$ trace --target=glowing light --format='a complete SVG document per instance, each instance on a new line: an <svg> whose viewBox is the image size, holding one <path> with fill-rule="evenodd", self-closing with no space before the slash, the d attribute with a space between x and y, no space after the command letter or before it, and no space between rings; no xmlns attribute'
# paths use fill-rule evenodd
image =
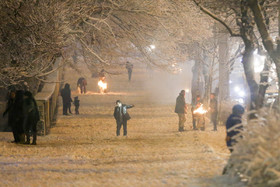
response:
<svg viewBox="0 0 280 187"><path fill-rule="evenodd" d="M193 113L195 114L199 113L197 114L204 114L208 112L207 110L203 108L203 104L201 104L201 106L195 110L194 111Z"/></svg>
<svg viewBox="0 0 280 187"><path fill-rule="evenodd" d="M243 91L241 91L238 93L240 97L243 97L247 94Z"/></svg>
<svg viewBox="0 0 280 187"><path fill-rule="evenodd" d="M240 87L236 86L235 85L234 90L235 92L239 92L241 90Z"/></svg>
<svg viewBox="0 0 280 187"><path fill-rule="evenodd" d="M105 93L104 92L107 88L107 83L102 81L103 80L99 80L98 85L100 89L101 93Z"/></svg>
<svg viewBox="0 0 280 187"><path fill-rule="evenodd" d="M151 50L152 49L155 49L155 45L150 45Z"/></svg>
<svg viewBox="0 0 280 187"><path fill-rule="evenodd" d="M189 89L185 89L186 93L189 93L190 90Z"/></svg>

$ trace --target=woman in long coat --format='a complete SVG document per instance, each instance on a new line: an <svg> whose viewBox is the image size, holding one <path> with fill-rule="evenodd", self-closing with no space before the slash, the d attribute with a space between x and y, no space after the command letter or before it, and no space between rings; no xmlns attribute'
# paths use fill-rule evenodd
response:
<svg viewBox="0 0 280 187"><path fill-rule="evenodd" d="M24 116L24 124L23 122L24 131L26 136L26 140L25 144L30 144L30 137L32 134L33 138L32 145L36 145L37 135L37 123L39 120L39 113L38 109L37 104L31 92L27 91L24 94L23 112Z"/></svg>

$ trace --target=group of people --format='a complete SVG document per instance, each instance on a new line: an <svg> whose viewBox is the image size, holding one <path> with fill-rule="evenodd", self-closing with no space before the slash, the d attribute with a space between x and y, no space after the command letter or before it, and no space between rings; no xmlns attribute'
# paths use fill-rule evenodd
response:
<svg viewBox="0 0 280 187"><path fill-rule="evenodd" d="M226 122L226 142L229 149L232 153L233 149L232 147L236 142L236 138L233 138L240 134L240 132L243 128L242 123L242 116L244 113L244 107L238 104L234 105L232 109L232 113L228 118ZM179 114L178 115L179 121L179 129L177 129L181 132L184 131L184 124L186 120L185 114L187 113L187 105L185 99L185 90L181 90L176 100L175 113ZM203 114L195 114L195 111L202 106L201 100L200 96L197 96L195 101L193 102L191 110L192 114L193 122L193 130L205 130L205 119ZM217 124L218 108L218 104L215 93L211 93L210 98L210 104L209 109L210 115L210 119L213 124L213 131L217 131Z"/></svg>
<svg viewBox="0 0 280 187"><path fill-rule="evenodd" d="M71 96L71 93L70 84L66 83L63 89L61 90L60 95L62 96L63 110L63 115L69 115L68 112L71 114L72 114L71 109L71 102L73 102L75 107L75 114L78 115L79 113L80 99L79 101L78 96L74 97L74 103Z"/></svg>
<svg viewBox="0 0 280 187"><path fill-rule="evenodd" d="M12 130L14 139L12 142L13 143L29 144L36 145L37 137L37 124L40 119L39 113L38 109L37 104L31 92L30 91L16 90L11 90L9 93L8 97L8 101L6 109L3 114L4 118L7 114L8 116L8 126L10 126ZM32 135L32 143L30 140Z"/></svg>
<svg viewBox="0 0 280 187"><path fill-rule="evenodd" d="M181 132L184 131L184 124L186 120L185 114L187 113L188 108L185 99L185 94L186 94L185 90L181 90L176 100L175 111L178 115L179 119L179 129L177 129ZM192 104L191 113L192 111L192 116L193 130L205 130L205 119L203 114L196 113L195 111L201 107L202 105L200 96L198 95L195 100ZM211 93L210 105L210 109L211 121L212 122L214 127L212 131L217 131L217 116L218 112L217 101L214 93Z"/></svg>

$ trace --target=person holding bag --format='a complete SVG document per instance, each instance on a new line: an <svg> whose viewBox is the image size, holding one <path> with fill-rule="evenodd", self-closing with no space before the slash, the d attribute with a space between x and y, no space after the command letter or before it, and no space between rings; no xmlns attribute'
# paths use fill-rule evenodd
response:
<svg viewBox="0 0 280 187"><path fill-rule="evenodd" d="M120 130L123 125L123 136L127 136L127 120L129 120L131 118L127 111L127 109L134 107L134 105L130 105L122 104L120 100L118 100L117 99L116 104L114 111L114 117L116 121L117 126L116 135L119 136L120 134Z"/></svg>

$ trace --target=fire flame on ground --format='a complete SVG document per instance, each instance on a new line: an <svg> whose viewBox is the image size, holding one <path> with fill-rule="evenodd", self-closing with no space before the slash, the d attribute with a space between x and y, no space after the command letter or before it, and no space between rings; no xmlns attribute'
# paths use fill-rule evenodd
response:
<svg viewBox="0 0 280 187"><path fill-rule="evenodd" d="M204 114L208 112L209 111L203 108L203 104L201 104L200 107L193 111L195 112L192 113L197 114Z"/></svg>
<svg viewBox="0 0 280 187"><path fill-rule="evenodd" d="M99 80L98 85L101 89L101 90L105 91L103 90L107 89L107 83L102 81L103 80Z"/></svg>

